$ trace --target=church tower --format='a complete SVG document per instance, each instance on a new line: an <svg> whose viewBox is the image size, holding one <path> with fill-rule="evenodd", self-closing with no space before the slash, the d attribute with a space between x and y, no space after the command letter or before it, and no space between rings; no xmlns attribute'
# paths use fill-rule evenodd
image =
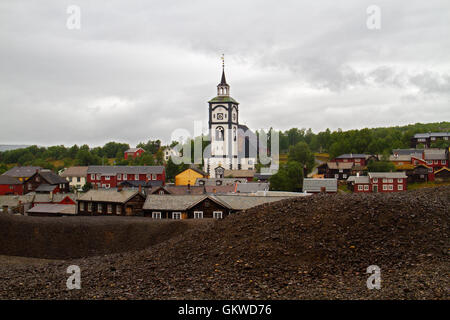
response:
<svg viewBox="0 0 450 320"><path fill-rule="evenodd" d="M220 83L217 86L217 96L209 101L209 129L211 141L210 157L205 158L205 170L209 173L211 177L215 177L215 171L219 166L226 170L235 170L240 169L238 158L238 147L239 109L239 103L230 96L230 87L226 81L224 59L222 56L222 74Z"/></svg>

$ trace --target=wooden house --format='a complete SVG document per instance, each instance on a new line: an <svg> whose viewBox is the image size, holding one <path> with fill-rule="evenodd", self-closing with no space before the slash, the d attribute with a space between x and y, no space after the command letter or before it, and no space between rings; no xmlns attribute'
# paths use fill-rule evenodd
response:
<svg viewBox="0 0 450 320"><path fill-rule="evenodd" d="M129 216L142 215L143 211L142 209L145 201L145 197L141 192L132 190L108 190L102 189L96 190L94 189L89 191L81 196L80 197L77 202L79 215L103 215L116 216L114 215Z"/></svg>
<svg viewBox="0 0 450 320"><path fill-rule="evenodd" d="M23 182L16 178L4 175L0 175L0 195L22 195L23 193Z"/></svg>
<svg viewBox="0 0 450 320"><path fill-rule="evenodd" d="M310 193L336 193L338 189L337 182L338 180L335 178L326 178L322 179L308 178L304 178L303 181L303 192Z"/></svg>
<svg viewBox="0 0 450 320"><path fill-rule="evenodd" d="M132 159L136 159L136 158L141 156L145 151L144 149L140 148L130 148L124 152L124 158L125 160Z"/></svg>
<svg viewBox="0 0 450 320"><path fill-rule="evenodd" d="M403 172L369 172L368 176L364 176L354 177L350 178L351 183L353 192L393 192L406 191L407 187L407 175Z"/></svg>
<svg viewBox="0 0 450 320"><path fill-rule="evenodd" d="M50 170L42 169L36 171L33 175L24 182L24 194L31 192L44 193L50 193L54 194L63 193L67 193L70 191L69 182L55 173Z"/></svg>
<svg viewBox="0 0 450 320"><path fill-rule="evenodd" d="M253 181L254 177L256 173L256 170L224 170L224 177L227 178L240 178L245 179L249 182Z"/></svg>
<svg viewBox="0 0 450 320"><path fill-rule="evenodd" d="M87 182L97 186L99 188L103 188L107 189L112 188L116 188L120 183L128 181L128 182L132 181L151 182L160 181L159 184L164 186L165 182L165 170L164 166L89 166L88 169Z"/></svg>
<svg viewBox="0 0 450 320"><path fill-rule="evenodd" d="M230 212L229 206L215 197L206 195L173 195L169 196L161 195L148 195L143 208L144 210L144 215L156 219L199 219L210 218L221 219L226 217Z"/></svg>
<svg viewBox="0 0 450 320"><path fill-rule="evenodd" d="M431 147L431 144L437 141L442 140L450 140L450 132L430 132L428 133L418 133L414 135L411 139L411 148L415 148L419 145L423 145L427 148Z"/></svg>

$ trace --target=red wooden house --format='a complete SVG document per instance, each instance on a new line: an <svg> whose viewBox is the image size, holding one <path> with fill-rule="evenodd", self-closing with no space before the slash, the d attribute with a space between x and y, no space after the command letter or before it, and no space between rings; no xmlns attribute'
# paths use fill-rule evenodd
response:
<svg viewBox="0 0 450 320"><path fill-rule="evenodd" d="M162 166L89 166L87 178L87 182L100 188L115 188L120 184L127 181L138 181L145 182L160 181L163 186L165 183L165 168Z"/></svg>
<svg viewBox="0 0 450 320"><path fill-rule="evenodd" d="M127 160L131 158L134 159L136 159L136 157L140 157L145 151L144 149L140 148L131 148L124 152L124 159Z"/></svg>
<svg viewBox="0 0 450 320"><path fill-rule="evenodd" d="M355 164L355 165L366 166L367 164L367 160L369 157L369 155L363 154L342 154L334 159L333 161L336 162L351 162Z"/></svg>
<svg viewBox="0 0 450 320"><path fill-rule="evenodd" d="M407 175L403 172L371 172L366 176L352 177L352 184L354 192L393 192L406 191L407 187Z"/></svg>
<svg viewBox="0 0 450 320"><path fill-rule="evenodd" d="M1 176L0 177L0 195L22 195L23 193L23 182L22 182L15 178L9 176L3 175Z"/></svg>

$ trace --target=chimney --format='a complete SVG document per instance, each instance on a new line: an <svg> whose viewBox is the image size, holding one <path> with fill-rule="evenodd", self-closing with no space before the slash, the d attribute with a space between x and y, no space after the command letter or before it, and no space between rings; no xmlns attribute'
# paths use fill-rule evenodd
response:
<svg viewBox="0 0 450 320"><path fill-rule="evenodd" d="M139 189L138 187L139 193L142 193L142 185L139 185Z"/></svg>

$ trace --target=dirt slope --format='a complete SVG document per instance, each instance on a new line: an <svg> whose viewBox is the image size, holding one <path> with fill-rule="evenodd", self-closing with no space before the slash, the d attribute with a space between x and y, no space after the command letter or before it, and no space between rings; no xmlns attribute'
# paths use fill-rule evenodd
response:
<svg viewBox="0 0 450 320"><path fill-rule="evenodd" d="M0 267L0 298L36 298L131 299L199 298L214 299L229 298L318 299L372 299L449 299L449 218L450 186L392 194L347 194L318 196L283 201L255 208L219 221L205 231L190 230L180 236L138 252L117 254L51 264L41 267ZM78 264L82 271L82 290L65 290L66 269L69 264ZM366 269L370 264L381 267L382 286L380 290L368 290Z"/></svg>

